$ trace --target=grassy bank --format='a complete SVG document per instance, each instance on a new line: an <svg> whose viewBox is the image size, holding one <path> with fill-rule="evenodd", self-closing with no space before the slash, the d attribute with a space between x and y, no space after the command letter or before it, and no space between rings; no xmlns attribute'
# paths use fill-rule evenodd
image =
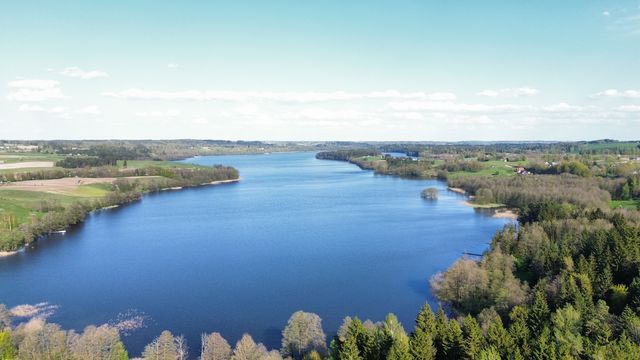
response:
<svg viewBox="0 0 640 360"><path fill-rule="evenodd" d="M49 233L60 230L84 220L87 213L100 208L123 204L140 199L144 193L166 189L186 187L237 180L239 175L237 170L229 167L219 166L210 167L162 161L138 161L124 168L123 164L116 166L76 169L66 169L59 171L52 169L40 169L36 172L26 169L16 169L3 175L4 184L0 186L0 251L13 251ZM8 178L26 180L6 182Z"/></svg>

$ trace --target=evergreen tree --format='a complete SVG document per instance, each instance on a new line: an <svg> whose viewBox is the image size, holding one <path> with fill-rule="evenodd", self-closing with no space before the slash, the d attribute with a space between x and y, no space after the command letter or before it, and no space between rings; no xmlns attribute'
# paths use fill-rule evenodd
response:
<svg viewBox="0 0 640 360"><path fill-rule="evenodd" d="M480 360L500 360L502 359L499 352L493 347L489 347L481 350L477 357Z"/></svg>
<svg viewBox="0 0 640 360"><path fill-rule="evenodd" d="M462 331L456 320L450 320L442 338L442 352L443 358L451 360L460 359L463 355L463 343L464 343Z"/></svg>
<svg viewBox="0 0 640 360"><path fill-rule="evenodd" d="M417 319L416 317L415 331L419 330L431 334L435 333L436 329L436 320L433 312L429 304L425 303L418 314Z"/></svg>
<svg viewBox="0 0 640 360"><path fill-rule="evenodd" d="M484 340L482 330L476 319L469 315L463 320L463 344L462 348L463 352L463 358L473 360L478 359L480 353L483 346Z"/></svg>
<svg viewBox="0 0 640 360"><path fill-rule="evenodd" d="M498 318L490 324L487 330L486 339L486 344L496 349L503 358L511 358L515 357L518 358L519 350L516 346L513 339L504 327L500 318Z"/></svg>
<svg viewBox="0 0 640 360"><path fill-rule="evenodd" d="M527 323L531 333L534 338L540 334L544 328L548 326L550 319L550 311L543 288L543 284L538 284L534 293L533 300L528 316Z"/></svg>
<svg viewBox="0 0 640 360"><path fill-rule="evenodd" d="M404 329L395 315L389 314L386 318L384 324L384 330L385 332L391 340L391 345L387 354L386 360L411 360L411 357L409 349L409 339Z"/></svg>
<svg viewBox="0 0 640 360"><path fill-rule="evenodd" d="M352 336L348 336L342 345L339 354L339 360L363 360L358 349L356 342L356 338Z"/></svg>
<svg viewBox="0 0 640 360"><path fill-rule="evenodd" d="M435 333L436 324L434 315L428 303L424 305L418 314L414 330L410 340L410 353L415 360L431 360L435 359L436 351L433 341L433 337Z"/></svg>
<svg viewBox="0 0 640 360"><path fill-rule="evenodd" d="M523 358L528 359L530 356L531 351L529 342L530 336L530 332L527 326L528 309L522 306L515 306L510 313L509 316L511 323L508 331L514 342L516 348L518 349L519 353Z"/></svg>
<svg viewBox="0 0 640 360"><path fill-rule="evenodd" d="M446 316L442 307L440 307L436 315L435 328L434 345L436 349L436 360L446 360L447 358L444 342L447 335L448 329L448 320Z"/></svg>
<svg viewBox="0 0 640 360"><path fill-rule="evenodd" d="M534 338L533 349L531 358L535 360L557 360L556 352L556 348L555 343L552 337L550 329L548 327L544 327L536 338Z"/></svg>
<svg viewBox="0 0 640 360"><path fill-rule="evenodd" d="M582 337L580 333L581 325L581 314L570 304L562 308L557 310L553 317L553 332L555 340L558 346L558 352L561 356L578 357L583 351L584 346Z"/></svg>
<svg viewBox="0 0 640 360"><path fill-rule="evenodd" d="M612 336L612 329L610 323L610 317L608 307L603 300L599 300L597 304L587 309L587 311L583 316L583 323L584 333L588 338L590 342L596 345L606 345Z"/></svg>

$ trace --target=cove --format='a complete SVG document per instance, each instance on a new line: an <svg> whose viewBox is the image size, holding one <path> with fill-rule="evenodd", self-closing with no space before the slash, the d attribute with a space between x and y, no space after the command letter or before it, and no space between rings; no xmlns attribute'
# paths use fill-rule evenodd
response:
<svg viewBox="0 0 640 360"><path fill-rule="evenodd" d="M428 278L445 269L465 252L480 253L486 249L494 232L509 221L504 219L494 219L462 204L464 197L446 190L446 184L435 180L408 180L374 174L349 163L314 159L314 153L288 153L284 154L197 157L185 161L201 164L223 164L237 167L242 180L238 183L193 188L147 195L140 202L91 214L84 223L71 229L63 236L54 236L12 256L0 258L0 302L9 306L46 302L60 306L49 320L80 331L86 325L114 321L124 312L144 314L146 326L122 338L133 357L139 355L145 345L164 329L186 336L192 355L199 353L200 333L218 331L233 345L245 331L271 348L279 348L281 331L291 313L299 309L318 313L328 334L334 333L346 315L381 321L387 313L394 312L409 332L421 304L428 301L437 306L428 289ZM420 199L420 191L427 187L439 188L439 200L431 202Z"/></svg>

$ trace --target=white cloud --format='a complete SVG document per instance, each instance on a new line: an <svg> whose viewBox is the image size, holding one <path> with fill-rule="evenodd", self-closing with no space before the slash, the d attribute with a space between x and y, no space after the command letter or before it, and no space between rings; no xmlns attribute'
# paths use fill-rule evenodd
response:
<svg viewBox="0 0 640 360"><path fill-rule="evenodd" d="M92 106L88 106L81 108L75 110L74 113L81 114L96 115L100 115L101 111L99 107L95 105L90 105Z"/></svg>
<svg viewBox="0 0 640 360"><path fill-rule="evenodd" d="M553 105L540 107L542 111L551 112L580 112L590 110L598 110L594 107L586 107L573 105L563 102Z"/></svg>
<svg viewBox="0 0 640 360"><path fill-rule="evenodd" d="M18 109L19 112L39 112L56 114L60 114L65 112L67 108L61 107L44 107L37 105L22 104Z"/></svg>
<svg viewBox="0 0 640 360"><path fill-rule="evenodd" d="M640 112L640 105L624 105L617 108L618 111L627 112Z"/></svg>
<svg viewBox="0 0 640 360"><path fill-rule="evenodd" d="M622 34L630 36L640 35L640 11L636 10L632 11L628 11L625 9L621 9L623 10L616 11L613 16L610 16L610 20L607 25L608 30ZM640 10L640 6L638 9Z"/></svg>
<svg viewBox="0 0 640 360"><path fill-rule="evenodd" d="M194 119L193 118L192 123L193 123L197 125L206 125L210 122L205 118L203 117L199 117Z"/></svg>
<svg viewBox="0 0 640 360"><path fill-rule="evenodd" d="M625 90L625 91L614 89L608 89L601 92L592 95L592 97L596 97L617 98L640 98L640 91L636 90Z"/></svg>
<svg viewBox="0 0 640 360"><path fill-rule="evenodd" d="M167 68L174 69L182 68L182 65L174 63L168 63L167 66Z"/></svg>
<svg viewBox="0 0 640 360"><path fill-rule="evenodd" d="M426 101L404 101L402 102L393 102L388 104L389 108L399 111L417 111L440 112L510 112L519 111L534 110L534 107L521 105L507 104L494 105L480 104L466 104L449 101L440 102Z"/></svg>
<svg viewBox="0 0 640 360"><path fill-rule="evenodd" d="M180 115L181 113L179 110L169 109L165 111L149 111L135 112L134 115L141 117L175 117Z"/></svg>
<svg viewBox="0 0 640 360"><path fill-rule="evenodd" d="M604 16L610 16L610 12L608 11L603 11L602 14Z"/></svg>
<svg viewBox="0 0 640 360"><path fill-rule="evenodd" d="M252 100L267 101L295 102L299 103L375 99L410 99L433 100L452 100L456 98L455 94L443 92L434 93L416 92L401 92L396 90L376 91L365 93L354 93L341 91L331 92L251 92L229 91L201 91L197 90L177 91L168 91L146 90L133 88L117 92L103 92L104 96L133 100L187 100L210 101L248 101Z"/></svg>
<svg viewBox="0 0 640 360"><path fill-rule="evenodd" d="M6 98L11 101L26 102L37 102L52 99L60 99L65 98L61 90L58 86L60 82L53 80L28 79L24 80L9 81L8 86L12 89Z"/></svg>
<svg viewBox="0 0 640 360"><path fill-rule="evenodd" d="M484 90L476 94L480 96L493 97L503 97L512 98L537 95L540 92L536 89L528 87L521 87L517 88L507 88L492 90Z"/></svg>
<svg viewBox="0 0 640 360"><path fill-rule="evenodd" d="M59 116L59 117L70 118L72 114L89 115L100 115L101 112L98 106L94 105L84 107L73 110L63 107L56 106L54 107L45 107L38 105L22 104L18 109L19 112L30 112L51 114L55 114Z"/></svg>
<svg viewBox="0 0 640 360"><path fill-rule="evenodd" d="M23 80L17 80L9 82L8 86L12 88L37 89L40 90L49 89L53 88L58 87L59 83L58 81L52 80L30 79Z"/></svg>
<svg viewBox="0 0 640 360"><path fill-rule="evenodd" d="M75 67L68 67L61 71L59 74L70 77L85 79L92 79L96 78L107 77L108 75L105 71L96 70L86 71L74 66Z"/></svg>

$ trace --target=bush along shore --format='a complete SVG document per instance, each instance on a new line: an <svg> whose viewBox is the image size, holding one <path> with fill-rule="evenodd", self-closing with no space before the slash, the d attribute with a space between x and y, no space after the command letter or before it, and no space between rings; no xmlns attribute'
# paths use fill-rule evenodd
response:
<svg viewBox="0 0 640 360"><path fill-rule="evenodd" d="M68 205L53 204L53 206L40 206L39 211L40 216L32 215L25 222L19 223L13 214L1 214L0 221L0 252L6 256L43 236L59 231L83 221L88 213L98 209L116 206L139 200L144 193L176 188L190 187L235 181L239 180L239 174L237 170L231 167L221 166L214 167L177 167L173 168L151 167L130 170L123 172L114 167L105 167L58 171L54 170L9 174L12 179L18 178L22 180L43 179L54 179L71 176L97 177L118 176L116 180L111 183L104 184L108 191L102 196L87 199L76 198Z"/></svg>

